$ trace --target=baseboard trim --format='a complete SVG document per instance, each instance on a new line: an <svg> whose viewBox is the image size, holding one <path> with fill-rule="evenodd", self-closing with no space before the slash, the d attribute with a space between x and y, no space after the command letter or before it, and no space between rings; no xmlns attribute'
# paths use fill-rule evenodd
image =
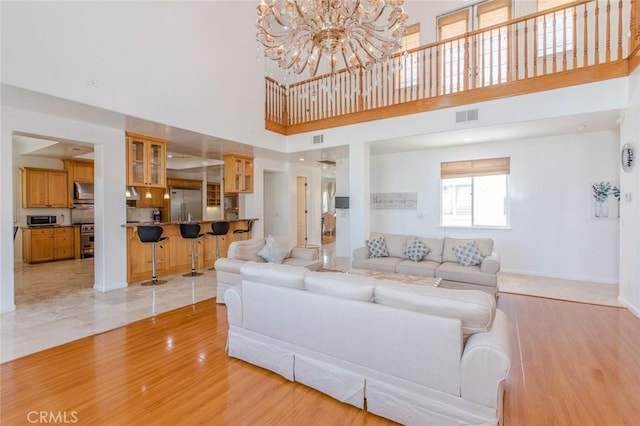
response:
<svg viewBox="0 0 640 426"><path fill-rule="evenodd" d="M632 305L629 301L624 298L620 296L618 296L618 302L625 307L633 314L637 317L640 318L640 309L639 309Z"/></svg>
<svg viewBox="0 0 640 426"><path fill-rule="evenodd" d="M498 274L498 277L501 272L504 273L510 273L515 274L549 278L558 279L563 279L577 281L582 281L603 284L619 286L618 282L604 279L595 279L592 277L587 277L566 275L558 274L549 274L532 271L525 271L509 269L502 269Z"/></svg>

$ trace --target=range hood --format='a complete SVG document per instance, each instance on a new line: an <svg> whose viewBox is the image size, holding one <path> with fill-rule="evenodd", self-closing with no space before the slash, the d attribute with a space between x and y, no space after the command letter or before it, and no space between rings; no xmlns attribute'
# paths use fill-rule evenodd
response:
<svg viewBox="0 0 640 426"><path fill-rule="evenodd" d="M136 201L140 199L140 196L138 191L136 187L132 186L128 186L126 189L126 200L129 201Z"/></svg>
<svg viewBox="0 0 640 426"><path fill-rule="evenodd" d="M94 183L88 183L74 182L74 205L85 204L94 204Z"/></svg>

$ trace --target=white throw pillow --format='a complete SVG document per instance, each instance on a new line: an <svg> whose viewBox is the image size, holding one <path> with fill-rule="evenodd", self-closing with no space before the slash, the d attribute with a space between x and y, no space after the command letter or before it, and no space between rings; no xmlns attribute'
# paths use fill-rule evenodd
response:
<svg viewBox="0 0 640 426"><path fill-rule="evenodd" d="M265 260L256 254L264 247L265 241L263 238L255 239L232 242L233 250L229 251L233 253L233 258L240 260L249 261L262 262Z"/></svg>
<svg viewBox="0 0 640 426"><path fill-rule="evenodd" d="M385 242L384 237L380 237L376 238L373 238L366 241L366 245L369 250L369 257L375 258L376 257L388 257L389 255Z"/></svg>
<svg viewBox="0 0 640 426"><path fill-rule="evenodd" d="M281 264L283 261L288 251L288 248L281 247L274 239L271 235L269 235L264 246L257 254L268 262L273 263Z"/></svg>
<svg viewBox="0 0 640 426"><path fill-rule="evenodd" d="M479 250L476 248L475 243L467 243L462 245L454 247L452 250L457 258L460 265L463 266L469 266L478 265L482 263L483 258Z"/></svg>
<svg viewBox="0 0 640 426"><path fill-rule="evenodd" d="M425 243L418 239L414 239L413 241L408 244L405 250L405 256L412 261L417 262L423 259L424 257L430 250Z"/></svg>

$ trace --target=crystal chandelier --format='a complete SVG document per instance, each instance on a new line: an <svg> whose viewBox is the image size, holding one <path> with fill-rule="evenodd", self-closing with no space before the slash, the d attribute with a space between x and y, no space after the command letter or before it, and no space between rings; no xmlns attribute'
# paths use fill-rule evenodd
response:
<svg viewBox="0 0 640 426"><path fill-rule="evenodd" d="M257 39L264 47L264 55L277 63L279 67L300 74L308 68L310 76L315 76L323 57L327 57L331 74L335 73L338 60L350 71L357 67L368 68L373 64L387 59L402 47L402 38L405 33L405 23L408 17L402 6L403 0L262 0L257 8Z"/></svg>

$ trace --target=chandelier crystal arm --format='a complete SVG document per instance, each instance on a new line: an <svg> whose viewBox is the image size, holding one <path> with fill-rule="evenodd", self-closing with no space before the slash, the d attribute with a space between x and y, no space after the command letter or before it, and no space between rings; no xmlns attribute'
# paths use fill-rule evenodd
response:
<svg viewBox="0 0 640 426"><path fill-rule="evenodd" d="M358 66L365 67L373 63L387 60L401 48L407 15L401 6L404 0L369 0L365 2L361 0L261 0L257 8L256 38L265 48L264 53L265 57L276 62L282 69L290 69L299 75L308 69L312 77L315 76L324 57L328 57L328 67L333 75L340 60L350 73Z"/></svg>

